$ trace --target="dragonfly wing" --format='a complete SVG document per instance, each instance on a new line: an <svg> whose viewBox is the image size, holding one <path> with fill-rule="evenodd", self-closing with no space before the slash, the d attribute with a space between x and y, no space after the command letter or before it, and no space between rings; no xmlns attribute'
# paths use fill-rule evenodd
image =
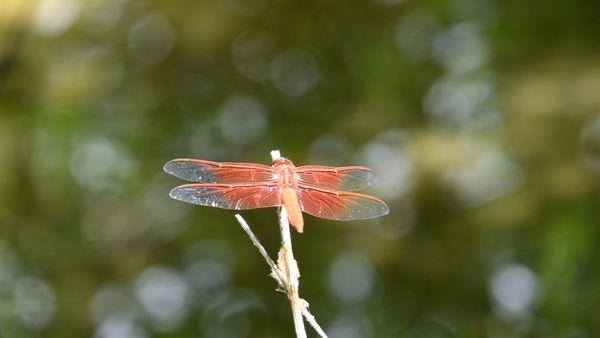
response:
<svg viewBox="0 0 600 338"><path fill-rule="evenodd" d="M221 162L217 162L192 159L175 159L164 165L164 171L170 174L188 181L204 183L236 183L263 182L272 181L274 178L274 172L272 167L264 165L251 163Z"/></svg>
<svg viewBox="0 0 600 338"><path fill-rule="evenodd" d="M358 166L337 167L317 166L309 165L296 168L296 172L300 183L306 184L330 190L343 191L352 191L364 188L376 182L376 178L374 173L370 168Z"/></svg>
<svg viewBox="0 0 600 338"><path fill-rule="evenodd" d="M169 195L174 199L193 204L235 210L241 210L270 207L281 206L280 191L278 185L258 184L209 184L197 183L184 185L174 188Z"/></svg>
<svg viewBox="0 0 600 338"><path fill-rule="evenodd" d="M350 192L341 192L305 186L298 186L298 193L302 210L307 213L313 216L327 219L338 220L348 220L365 219L377 217L385 215L389 213L389 208L384 202L372 196Z"/></svg>

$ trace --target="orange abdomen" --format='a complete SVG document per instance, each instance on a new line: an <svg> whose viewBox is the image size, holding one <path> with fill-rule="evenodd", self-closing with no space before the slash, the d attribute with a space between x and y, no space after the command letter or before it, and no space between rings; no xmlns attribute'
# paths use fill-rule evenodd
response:
<svg viewBox="0 0 600 338"><path fill-rule="evenodd" d="M298 198L296 191L292 187L286 186L282 188L282 202L287 211L289 220L292 225L299 233L303 233L303 223L302 210Z"/></svg>

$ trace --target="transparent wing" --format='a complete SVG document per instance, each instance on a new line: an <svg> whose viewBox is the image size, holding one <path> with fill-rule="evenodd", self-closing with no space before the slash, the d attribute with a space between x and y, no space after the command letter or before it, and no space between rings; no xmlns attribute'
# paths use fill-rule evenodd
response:
<svg viewBox="0 0 600 338"><path fill-rule="evenodd" d="M175 159L165 164L164 171L170 174L188 181L204 183L234 183L265 182L272 181L274 177L274 173L272 167L264 165L251 163L221 162L216 162L193 159Z"/></svg>
<svg viewBox="0 0 600 338"><path fill-rule="evenodd" d="M254 184L207 184L198 183L184 185L174 188L169 195L174 199L193 204L235 210L241 210L279 206L281 204L280 199L280 188L276 185Z"/></svg>
<svg viewBox="0 0 600 338"><path fill-rule="evenodd" d="M340 192L304 186L299 186L298 189L299 200L303 211L313 216L327 219L338 220L351 220L372 218L382 216L389 213L389 208L384 202L372 196L350 192Z"/></svg>
<svg viewBox="0 0 600 338"><path fill-rule="evenodd" d="M373 171L366 167L357 166L337 167L333 167L308 165L296 168L296 172L300 183L304 183L310 185L325 189L340 191L352 191L364 188L376 182L376 177Z"/></svg>

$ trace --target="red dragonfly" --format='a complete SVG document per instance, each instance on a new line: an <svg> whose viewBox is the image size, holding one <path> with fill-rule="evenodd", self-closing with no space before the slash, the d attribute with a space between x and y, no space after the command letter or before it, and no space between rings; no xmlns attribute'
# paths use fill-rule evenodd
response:
<svg viewBox="0 0 600 338"><path fill-rule="evenodd" d="M290 222L298 232L302 233L304 224L302 212L318 217L333 220L351 220L372 218L389 214L388 206L381 200L372 196L351 192L366 187L376 182L376 178L372 170L366 167L358 166L334 167L311 165L297 167L287 158L277 158L270 166L252 163L217 162L194 159L176 159L169 162L164 166L164 171L179 178L196 183L182 185L175 188L170 192L170 197L187 203L233 210L240 210L284 206L288 214Z"/></svg>

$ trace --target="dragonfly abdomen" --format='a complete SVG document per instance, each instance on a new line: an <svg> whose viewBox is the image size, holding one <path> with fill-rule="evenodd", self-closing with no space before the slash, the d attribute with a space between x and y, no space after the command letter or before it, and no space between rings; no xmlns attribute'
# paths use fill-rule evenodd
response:
<svg viewBox="0 0 600 338"><path fill-rule="evenodd" d="M296 190L289 186L284 186L282 189L282 203L286 209L288 216L290 222L298 232L303 233L303 220L301 207L297 195Z"/></svg>

